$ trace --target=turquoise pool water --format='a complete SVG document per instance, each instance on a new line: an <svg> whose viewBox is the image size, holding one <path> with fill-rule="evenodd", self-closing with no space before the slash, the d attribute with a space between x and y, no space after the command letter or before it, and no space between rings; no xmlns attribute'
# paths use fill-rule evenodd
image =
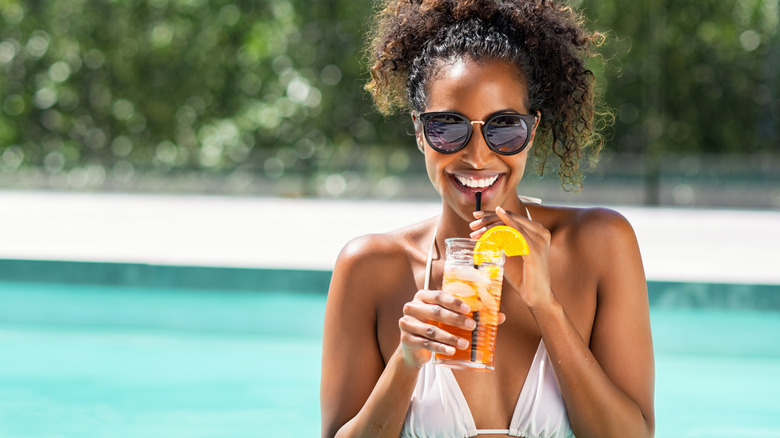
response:
<svg viewBox="0 0 780 438"><path fill-rule="evenodd" d="M0 283L0 438L97 437L303 437L319 435L319 403L318 398L320 345L324 297L308 294L227 292L17 283Z"/></svg>
<svg viewBox="0 0 780 438"><path fill-rule="evenodd" d="M322 320L325 298L322 294L140 288L113 286L0 282L0 437L70 437L319 437L319 378ZM780 437L780 312L656 307L651 309L656 355L656 392L657 438L708 437Z"/></svg>

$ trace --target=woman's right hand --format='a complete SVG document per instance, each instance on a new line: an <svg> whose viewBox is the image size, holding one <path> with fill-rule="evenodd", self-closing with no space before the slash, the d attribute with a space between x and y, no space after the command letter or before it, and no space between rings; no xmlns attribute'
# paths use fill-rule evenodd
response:
<svg viewBox="0 0 780 438"><path fill-rule="evenodd" d="M432 353L440 353L448 355L454 354L457 349L466 350L469 346L469 340L458 337L437 326L437 322L443 323L468 330L473 330L476 325L475 321L467 316L471 309L462 300L440 290L419 290L415 295L413 300L405 304L403 310L404 315L399 321L399 326L401 333L401 345L406 362L419 368L431 359Z"/></svg>

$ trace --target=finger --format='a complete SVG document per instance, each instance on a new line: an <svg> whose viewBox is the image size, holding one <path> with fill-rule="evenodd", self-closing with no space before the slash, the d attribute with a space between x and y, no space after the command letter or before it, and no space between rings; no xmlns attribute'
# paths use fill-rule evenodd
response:
<svg viewBox="0 0 780 438"><path fill-rule="evenodd" d="M508 225L518 229L519 231L530 230L538 231L545 228L541 224L528 218L524 215L507 211L500 207L497 207L496 212L497 217Z"/></svg>
<svg viewBox="0 0 780 438"><path fill-rule="evenodd" d="M469 227L473 230L476 230L484 227L488 227L492 225L500 224L501 222L500 218L495 215L490 215L492 216L487 216L476 220L469 223Z"/></svg>
<svg viewBox="0 0 780 438"><path fill-rule="evenodd" d="M526 239L544 241L549 242L551 235L549 231L541 224L522 216L514 215L511 213L506 211L500 207L497 207L496 212L499 217L509 225L515 228L523 234Z"/></svg>
<svg viewBox="0 0 780 438"><path fill-rule="evenodd" d="M471 232L469 236L473 239L478 239L487 231L492 228L496 226L502 225L506 225L506 223L497 218L497 220Z"/></svg>
<svg viewBox="0 0 780 438"><path fill-rule="evenodd" d="M509 212L500 207L497 207L495 212L486 212L489 214L481 215L478 219L476 213L475 216L476 220L469 223L470 228L475 231L469 234L471 238L478 239L486 231L494 226L503 225L508 225L518 229L522 220L527 220L524 216Z"/></svg>
<svg viewBox="0 0 780 438"><path fill-rule="evenodd" d="M518 224L525 223L530 221L525 215L517 214L507 211L498 205L495 212L498 218L503 221L509 224Z"/></svg>
<svg viewBox="0 0 780 438"><path fill-rule="evenodd" d="M427 322L442 323L459 328L467 330L473 330L476 326L476 322L465 314L454 312L436 304L428 304L415 300L405 304L403 310L404 315L417 320Z"/></svg>
<svg viewBox="0 0 780 438"><path fill-rule="evenodd" d="M503 207L498 206L495 211L497 216L502 220L506 222L513 223L518 223L517 219L513 218L511 214L502 208Z"/></svg>
<svg viewBox="0 0 780 438"><path fill-rule="evenodd" d="M399 321L399 326L402 334L401 338L405 345L414 348L420 348L435 352L439 352L449 354L454 354L456 348L461 349L468 349L469 341L454 335L441 328L431 324L424 323L414 318L404 316Z"/></svg>
<svg viewBox="0 0 780 438"><path fill-rule="evenodd" d="M429 351L435 353L447 355L453 355L456 351L456 347L437 342L421 337L410 334L411 333L402 332L401 341L405 348L414 349L420 349Z"/></svg>
<svg viewBox="0 0 780 438"><path fill-rule="evenodd" d="M503 225L504 223L496 214L491 212L491 214L482 218L476 220L469 223L469 227L473 230L470 234L470 238L477 239L486 231L494 226Z"/></svg>
<svg viewBox="0 0 780 438"><path fill-rule="evenodd" d="M470 233L470 238L478 240L489 228L490 227L486 226L481 228L480 228Z"/></svg>
<svg viewBox="0 0 780 438"><path fill-rule="evenodd" d="M475 220L481 220L485 221L498 220L497 216L494 211L476 211L471 214L474 216Z"/></svg>
<svg viewBox="0 0 780 438"><path fill-rule="evenodd" d="M428 304L435 304L453 312L466 314L470 312L472 308L460 299L452 295L441 290L419 290L415 296L415 300L419 299L422 302Z"/></svg>

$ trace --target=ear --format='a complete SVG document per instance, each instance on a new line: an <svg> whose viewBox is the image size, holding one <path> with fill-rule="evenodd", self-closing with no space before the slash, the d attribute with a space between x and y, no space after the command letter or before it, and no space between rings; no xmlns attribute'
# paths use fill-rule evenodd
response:
<svg viewBox="0 0 780 438"><path fill-rule="evenodd" d="M537 110L535 114L535 123L532 129L531 130L531 136L528 143L528 148L530 148L533 146L533 142L535 137L536 131L540 123L542 116L541 112Z"/></svg>
<svg viewBox="0 0 780 438"><path fill-rule="evenodd" d="M424 155L425 151L425 143L422 138L422 134L415 132L414 135L417 139L417 149L419 149Z"/></svg>
<svg viewBox="0 0 780 438"><path fill-rule="evenodd" d="M414 126L415 130L415 134L417 146L419 151L424 154L425 152L425 144L424 144L422 123L420 120L418 111L412 111L411 116Z"/></svg>

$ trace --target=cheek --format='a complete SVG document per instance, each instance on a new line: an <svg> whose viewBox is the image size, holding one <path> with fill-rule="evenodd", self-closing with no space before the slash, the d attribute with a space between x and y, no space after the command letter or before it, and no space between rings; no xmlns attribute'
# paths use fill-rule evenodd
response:
<svg viewBox="0 0 780 438"><path fill-rule="evenodd" d="M438 192L446 176L444 170L451 160L449 156L435 152L429 149L426 149L425 154L425 163L428 176L430 180Z"/></svg>
<svg viewBox="0 0 780 438"><path fill-rule="evenodd" d="M436 177L438 169L437 160L432 158L433 152L426 149L425 156L425 162L426 170L430 180L436 185Z"/></svg>
<svg viewBox="0 0 780 438"><path fill-rule="evenodd" d="M519 181L523 177L525 170L527 162L527 152L523 151L517 157L513 157L511 160L507 160L507 164L512 170L512 178Z"/></svg>

